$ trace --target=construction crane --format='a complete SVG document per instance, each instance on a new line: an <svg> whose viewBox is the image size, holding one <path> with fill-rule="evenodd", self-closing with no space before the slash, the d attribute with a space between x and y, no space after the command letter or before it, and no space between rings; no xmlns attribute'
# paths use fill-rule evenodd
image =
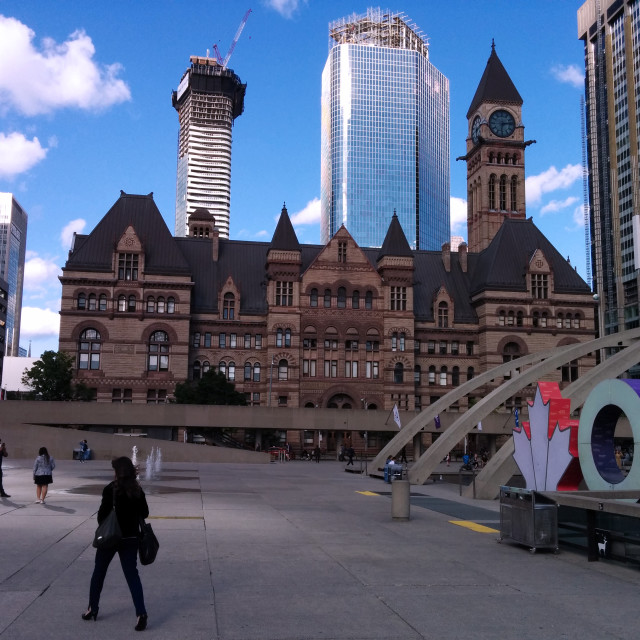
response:
<svg viewBox="0 0 640 640"><path fill-rule="evenodd" d="M241 21L234 38L224 59L223 60L217 45L218 44L213 44L213 51L214 57L223 68L226 68L240 36L252 11L250 8L246 13Z"/></svg>

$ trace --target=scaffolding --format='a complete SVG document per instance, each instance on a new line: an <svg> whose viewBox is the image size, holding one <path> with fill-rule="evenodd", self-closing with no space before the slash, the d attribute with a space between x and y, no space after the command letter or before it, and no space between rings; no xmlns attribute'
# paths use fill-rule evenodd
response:
<svg viewBox="0 0 640 640"><path fill-rule="evenodd" d="M388 47L398 49L414 50L428 60L428 40L422 31L403 13L394 13L376 8L369 8L365 14L354 14L334 21L329 24L329 50L340 44L353 44Z"/></svg>

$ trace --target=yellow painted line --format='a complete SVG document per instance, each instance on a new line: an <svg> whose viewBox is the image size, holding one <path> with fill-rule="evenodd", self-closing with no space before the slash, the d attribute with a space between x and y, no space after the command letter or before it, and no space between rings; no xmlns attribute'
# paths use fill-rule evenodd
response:
<svg viewBox="0 0 640 640"><path fill-rule="evenodd" d="M146 519L193 519L200 520L205 519L201 516L194 517L182 516L150 516Z"/></svg>
<svg viewBox="0 0 640 640"><path fill-rule="evenodd" d="M362 495L371 496L378 496L379 494L374 492L368 491L356 491L356 493L358 493Z"/></svg>
<svg viewBox="0 0 640 640"><path fill-rule="evenodd" d="M471 521L456 521L452 520L450 523L467 528L477 532L484 533L499 533L499 531L495 529L481 525Z"/></svg>

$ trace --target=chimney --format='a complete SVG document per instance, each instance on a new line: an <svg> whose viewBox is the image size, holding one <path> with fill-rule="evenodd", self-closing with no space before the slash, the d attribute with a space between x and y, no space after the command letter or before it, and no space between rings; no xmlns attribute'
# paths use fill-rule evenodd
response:
<svg viewBox="0 0 640 640"><path fill-rule="evenodd" d="M444 267L446 272L450 272L451 268L450 250L451 246L449 242L442 244L442 256Z"/></svg>
<svg viewBox="0 0 640 640"><path fill-rule="evenodd" d="M462 242L458 247L458 251L459 263L462 271L465 273L467 272L467 265L468 247L466 243Z"/></svg>
<svg viewBox="0 0 640 640"><path fill-rule="evenodd" d="M217 262L219 257L219 231L217 227L214 227L211 234L212 242L212 258L214 262Z"/></svg>

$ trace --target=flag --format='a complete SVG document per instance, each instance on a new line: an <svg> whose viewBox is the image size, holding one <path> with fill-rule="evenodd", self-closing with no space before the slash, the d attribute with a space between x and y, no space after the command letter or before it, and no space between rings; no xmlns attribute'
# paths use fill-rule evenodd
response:
<svg viewBox="0 0 640 640"><path fill-rule="evenodd" d="M518 408L515 408L514 413L515 427L518 428L519 426L519 413Z"/></svg>
<svg viewBox="0 0 640 640"><path fill-rule="evenodd" d="M322 432L321 431L317 432L319 433L319 442L321 443L323 439L322 434Z"/></svg>
<svg viewBox="0 0 640 640"><path fill-rule="evenodd" d="M482 431L482 425L481 420L479 423L478 421L477 427L478 431Z"/></svg>
<svg viewBox="0 0 640 640"><path fill-rule="evenodd" d="M441 425L441 423L439 415L436 415L434 419L434 421L436 429L440 429Z"/></svg>
<svg viewBox="0 0 640 640"><path fill-rule="evenodd" d="M398 409L397 404L394 404L393 411L393 415L395 423L397 424L399 429L403 428L402 427Z"/></svg>

